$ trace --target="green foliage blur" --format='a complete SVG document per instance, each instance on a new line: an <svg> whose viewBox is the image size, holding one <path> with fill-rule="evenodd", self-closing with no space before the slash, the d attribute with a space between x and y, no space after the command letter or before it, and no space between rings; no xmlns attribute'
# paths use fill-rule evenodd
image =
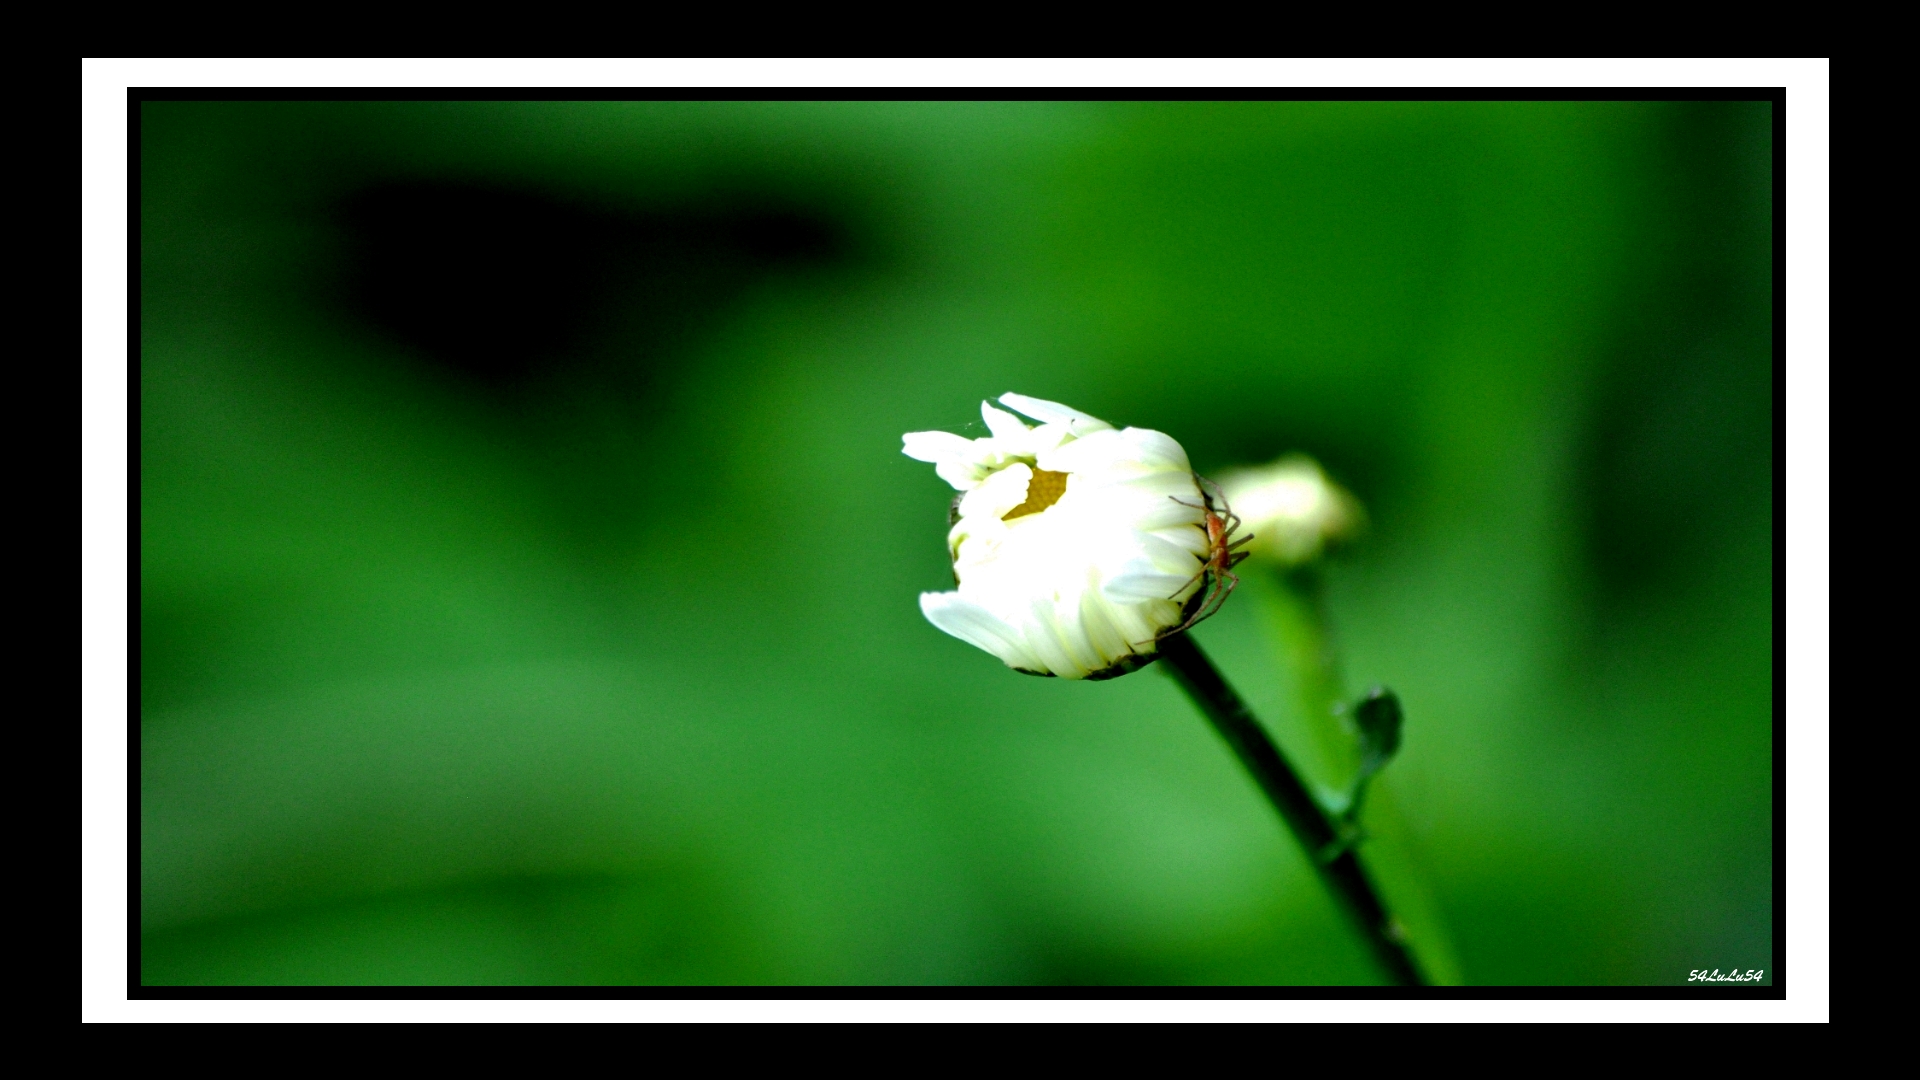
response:
<svg viewBox="0 0 1920 1080"><path fill-rule="evenodd" d="M1378 979L1293 841L1228 751L1157 667L1100 685L1021 677L924 622L915 595L947 586L944 483L898 451L906 430L979 431L978 400L1012 389L1176 436L1203 473L1305 450L1365 501L1372 532L1328 568L1328 597L1351 694L1384 682L1405 704L1404 746L1368 799L1396 810L1406 880L1422 881L1446 979L1486 984L1676 984L1699 967L1773 969L1772 110L1768 104L145 103L139 110L139 956L145 984L1344 984ZM1299 727L1256 575L1196 636L1290 748Z"/></svg>

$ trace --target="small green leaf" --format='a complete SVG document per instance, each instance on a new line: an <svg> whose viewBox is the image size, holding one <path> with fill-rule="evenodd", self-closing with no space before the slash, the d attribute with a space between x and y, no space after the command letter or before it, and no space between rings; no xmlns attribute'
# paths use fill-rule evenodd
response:
<svg viewBox="0 0 1920 1080"><path fill-rule="evenodd" d="M1361 774L1368 777L1385 764L1397 751L1401 742L1403 715L1397 696L1385 687L1375 686L1355 705L1354 716L1360 733L1362 757Z"/></svg>
<svg viewBox="0 0 1920 1080"><path fill-rule="evenodd" d="M1396 753L1400 744L1404 715L1396 695L1385 687L1375 686L1354 706L1353 715L1360 734L1361 759L1344 812L1339 815L1349 828L1355 827L1366 790L1371 779Z"/></svg>

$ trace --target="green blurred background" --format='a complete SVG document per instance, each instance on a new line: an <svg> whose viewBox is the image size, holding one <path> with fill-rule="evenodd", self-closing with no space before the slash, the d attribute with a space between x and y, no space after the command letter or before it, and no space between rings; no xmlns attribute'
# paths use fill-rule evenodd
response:
<svg viewBox="0 0 1920 1080"><path fill-rule="evenodd" d="M915 595L947 586L944 483L898 451L905 430L978 430L978 400L1012 389L1180 438L1203 473L1306 450L1366 501L1373 532L1330 569L1330 604L1352 689L1390 683L1409 710L1404 754L1387 770L1382 870L1444 978L1491 984L1684 983L1691 968L1772 968L1772 109L1767 103L1458 104L146 103L140 109L140 955L149 983L1353 983L1377 978L1293 842L1209 727L1156 667L1103 685L1024 678L924 623ZM1299 728L1253 578L1197 635L1285 743Z"/></svg>

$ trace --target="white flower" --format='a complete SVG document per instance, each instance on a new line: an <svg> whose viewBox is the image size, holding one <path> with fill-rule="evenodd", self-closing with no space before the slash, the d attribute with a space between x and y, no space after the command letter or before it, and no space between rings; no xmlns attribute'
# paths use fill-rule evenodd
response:
<svg viewBox="0 0 1920 1080"><path fill-rule="evenodd" d="M1218 482L1227 500L1252 535L1251 552L1290 566L1316 559L1328 544L1350 537L1364 525L1365 513L1356 498L1328 478L1317 462L1306 456L1294 453L1268 466L1237 470L1221 475Z"/></svg>
<svg viewBox="0 0 1920 1080"><path fill-rule="evenodd" d="M937 430L904 435L904 454L935 465L937 474L959 491L948 542L958 589L920 595L921 610L935 626L1024 672L1068 678L1110 678L1136 669L1156 657L1158 636L1184 623L1187 603L1206 585L1205 562L1211 550L1203 493L1180 444L1158 431L1113 426L1059 404L1008 393L998 401L1040 423L1032 427L1011 413L982 402L982 415L990 434L976 440Z"/></svg>

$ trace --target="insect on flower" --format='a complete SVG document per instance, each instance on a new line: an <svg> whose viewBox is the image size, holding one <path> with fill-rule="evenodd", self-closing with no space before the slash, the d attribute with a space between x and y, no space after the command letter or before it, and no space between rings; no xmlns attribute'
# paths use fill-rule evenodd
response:
<svg viewBox="0 0 1920 1080"><path fill-rule="evenodd" d="M1208 539L1207 553L1200 569L1172 595L1177 596L1195 581L1204 579L1203 588L1194 594L1197 600L1183 624L1161 631L1155 640L1183 632L1217 612L1240 582L1232 569L1248 557L1248 552L1239 549L1254 538L1252 533L1234 538L1242 523L1240 518L1234 513L1217 484L1196 475L1195 479L1202 490L1202 503L1192 503L1170 496L1174 502L1201 510Z"/></svg>

